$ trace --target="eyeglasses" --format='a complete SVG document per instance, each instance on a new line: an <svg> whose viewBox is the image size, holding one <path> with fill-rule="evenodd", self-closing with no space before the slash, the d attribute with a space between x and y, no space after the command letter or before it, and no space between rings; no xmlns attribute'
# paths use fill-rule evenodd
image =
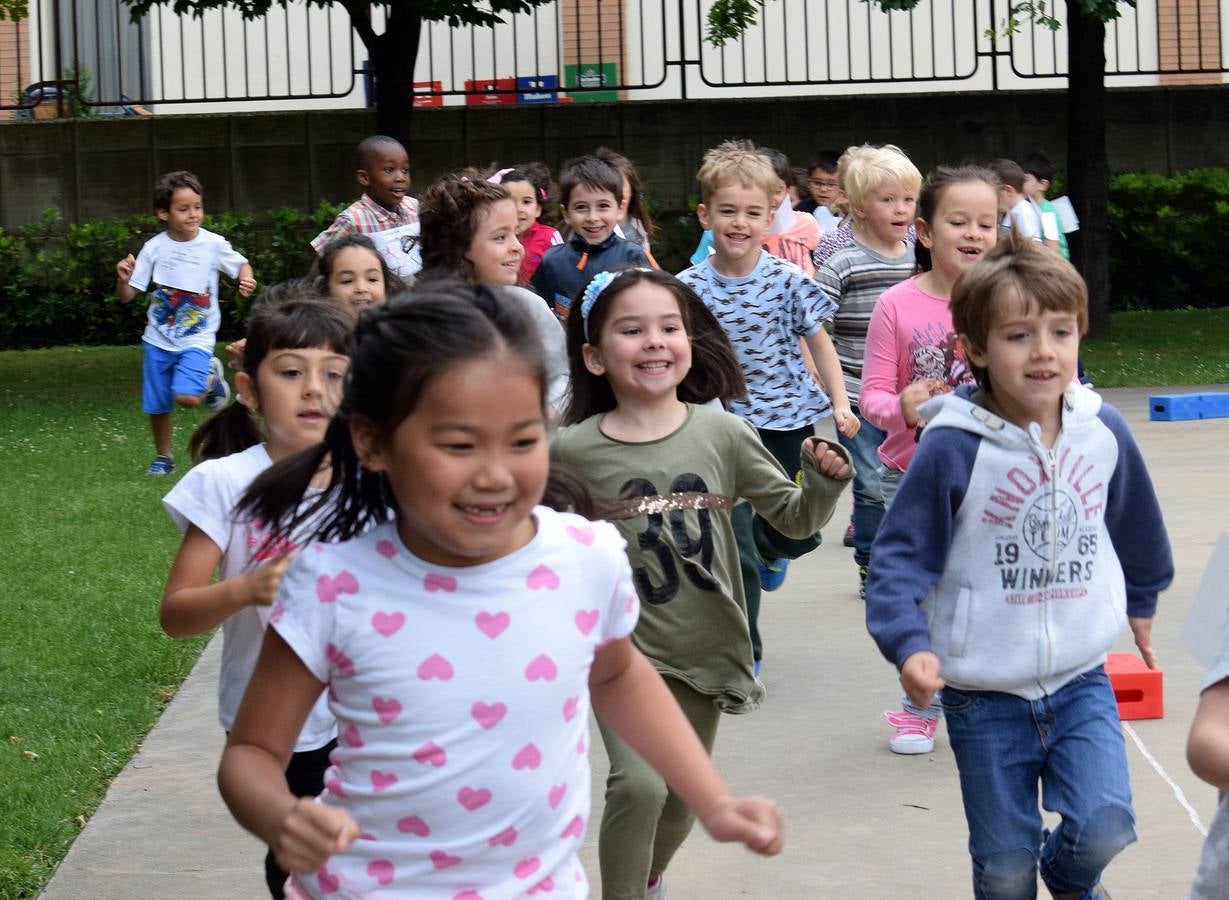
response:
<svg viewBox="0 0 1229 900"><path fill-rule="evenodd" d="M838 187L838 182L835 180L813 179L808 179L808 183L811 187L832 189Z"/></svg>

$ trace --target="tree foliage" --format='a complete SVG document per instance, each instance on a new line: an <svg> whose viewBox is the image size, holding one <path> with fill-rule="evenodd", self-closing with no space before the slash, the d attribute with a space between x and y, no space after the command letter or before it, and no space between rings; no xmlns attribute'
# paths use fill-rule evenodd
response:
<svg viewBox="0 0 1229 900"><path fill-rule="evenodd" d="M27 0L0 0L0 21L8 20L17 21L26 18L28 14Z"/></svg>
<svg viewBox="0 0 1229 900"><path fill-rule="evenodd" d="M741 36L747 29L756 23L759 10L763 8L765 0L715 0L708 15L706 39L715 46L720 46ZM1009 5L1007 18L1003 22L1000 31L1005 34L1018 32L1021 22L1027 19L1052 30L1057 30L1061 23L1053 15L1053 3L1045 0L1020 0ZM1134 8L1136 0L1068 0L1083 12L1102 22L1107 22L1120 17L1122 4ZM884 12L909 11L915 8L921 0L861 0L875 4Z"/></svg>
<svg viewBox="0 0 1229 900"><path fill-rule="evenodd" d="M503 23L502 14L525 12L544 0L486 0L480 4L463 0L390 0L384 3L376 3L369 0L306 0L312 5L324 7L337 5L344 8L353 17L369 18L371 10L377 6L385 8L390 16L411 16L430 21L447 22L450 26L471 25L486 26ZM274 4L286 7L290 0L129 0L133 18L137 19L145 15L155 5L167 6L177 14L202 15L205 10L217 8L232 8L248 19L258 18L266 14ZM0 7L5 3L20 2L25 0L0 0Z"/></svg>

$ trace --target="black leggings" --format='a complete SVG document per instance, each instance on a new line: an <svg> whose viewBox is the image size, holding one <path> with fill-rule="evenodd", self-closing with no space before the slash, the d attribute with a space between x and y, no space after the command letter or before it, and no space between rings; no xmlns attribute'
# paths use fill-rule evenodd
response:
<svg viewBox="0 0 1229 900"><path fill-rule="evenodd" d="M313 750L294 753L284 773L290 790L296 797L316 797L323 791L324 775L330 764L329 756L338 743L335 739L322 747ZM289 874L277 865L272 849L265 856L265 874L267 886L274 900L284 900L284 886Z"/></svg>

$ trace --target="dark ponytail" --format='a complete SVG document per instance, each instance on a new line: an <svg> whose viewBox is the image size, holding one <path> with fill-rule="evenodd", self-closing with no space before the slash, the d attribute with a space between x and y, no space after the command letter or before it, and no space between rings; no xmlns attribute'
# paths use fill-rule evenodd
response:
<svg viewBox="0 0 1229 900"><path fill-rule="evenodd" d="M414 410L428 384L458 364L504 349L521 359L535 375L539 385L544 414L546 377L542 346L531 321L514 305L501 301L488 287L441 279L417 286L406 298L365 310L358 319L355 350L347 376L343 400L327 429L323 445L296 453L268 469L252 483L238 505L239 515L260 519L278 537L298 536L312 522L309 538L325 541L350 539L397 514L396 502L383 475L363 469L351 441L351 423L358 419L373 429L380 441L390 441L396 429ZM308 503L302 502L314 477L326 468L330 471L327 489Z"/></svg>

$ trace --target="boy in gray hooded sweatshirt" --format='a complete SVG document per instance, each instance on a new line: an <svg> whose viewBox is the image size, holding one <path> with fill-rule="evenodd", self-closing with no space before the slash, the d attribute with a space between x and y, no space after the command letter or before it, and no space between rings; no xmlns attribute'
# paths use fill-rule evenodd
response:
<svg viewBox="0 0 1229 900"><path fill-rule="evenodd" d="M1038 871L1054 898L1105 898L1101 871L1135 836L1127 763L1113 692L1104 669L1104 658L1126 623L1147 665L1155 667L1150 634L1158 593L1171 583L1173 569L1169 541L1142 455L1120 413L1074 381L1079 342L1087 321L1087 288L1071 265L1039 245L1007 238L959 279L951 297L952 320L979 384L934 399L920 409L927 424L917 452L874 544L867 596L867 627L885 656L897 666L910 700L924 708L939 692L960 777L976 898L1034 898ZM1060 825L1045 832L1037 801L1039 783L1042 806L1061 815Z"/></svg>

